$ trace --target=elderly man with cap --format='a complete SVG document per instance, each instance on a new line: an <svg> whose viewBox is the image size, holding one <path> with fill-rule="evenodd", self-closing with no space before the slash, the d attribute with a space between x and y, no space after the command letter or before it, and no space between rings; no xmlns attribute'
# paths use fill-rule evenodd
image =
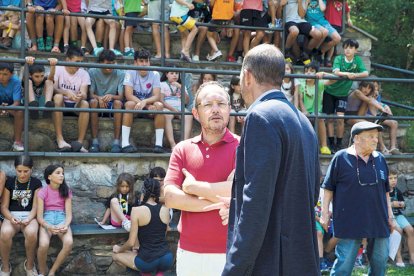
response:
<svg viewBox="0 0 414 276"><path fill-rule="evenodd" d="M369 122L359 122L352 127L350 147L337 152L331 161L322 186L325 190L322 211L321 224L327 229L329 220L329 204L333 201L333 226L334 236L339 239L335 252L337 258L331 271L331 275L351 275L357 253L363 238L368 238L367 250L370 266L368 275L385 275L386 266L389 248L389 235L393 228L392 213L389 197L388 169L385 159L382 154L376 151L378 140L378 133L383 130L382 126Z"/></svg>

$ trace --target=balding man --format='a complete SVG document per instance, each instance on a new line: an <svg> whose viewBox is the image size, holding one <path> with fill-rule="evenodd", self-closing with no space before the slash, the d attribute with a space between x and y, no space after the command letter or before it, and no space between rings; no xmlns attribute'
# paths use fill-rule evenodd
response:
<svg viewBox="0 0 414 276"><path fill-rule="evenodd" d="M227 128L231 108L229 96L222 85L217 82L209 82L201 85L195 96L194 105L192 112L195 118L200 122L202 134L177 144L172 153L166 177L164 181L165 200L167 207L182 210L178 229L180 233L180 239L177 251L177 276L219 276L224 268L226 248L227 225L223 225L218 210L206 211L205 207L218 201L217 196L229 197L231 193L232 177L235 164L236 149L238 145L238 137L231 133Z"/></svg>
<svg viewBox="0 0 414 276"><path fill-rule="evenodd" d="M235 179L232 190L232 196L229 219L229 228L226 265L222 275L319 275L319 261L316 238L314 209L319 193L319 179L320 171L318 157L318 141L309 120L286 99L280 88L285 72L284 56L276 47L269 45L259 45L248 52L244 59L240 77L241 81L242 97L249 106L239 147L237 151Z"/></svg>

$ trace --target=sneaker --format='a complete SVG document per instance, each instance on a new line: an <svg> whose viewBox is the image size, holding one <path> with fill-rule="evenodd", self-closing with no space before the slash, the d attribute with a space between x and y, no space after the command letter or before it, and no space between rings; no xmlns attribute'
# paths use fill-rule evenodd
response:
<svg viewBox="0 0 414 276"><path fill-rule="evenodd" d="M69 45L64 45L64 54L66 55L69 48Z"/></svg>
<svg viewBox="0 0 414 276"><path fill-rule="evenodd" d="M85 47L81 47L81 51L83 54L85 56L90 54L89 50Z"/></svg>
<svg viewBox="0 0 414 276"><path fill-rule="evenodd" d="M236 62L236 58L233 56L228 56L227 58L227 62Z"/></svg>
<svg viewBox="0 0 414 276"><path fill-rule="evenodd" d="M2 269L2 265L0 265L0 276L10 276L12 271L12 267L10 263L9 264L9 270L11 271L7 272L4 272Z"/></svg>
<svg viewBox="0 0 414 276"><path fill-rule="evenodd" d="M125 51L123 55L127 57L133 57L134 55L134 51L132 50L128 50L130 51Z"/></svg>
<svg viewBox="0 0 414 276"><path fill-rule="evenodd" d="M53 46L53 38L49 36L47 36L46 39L45 47L45 51L50 52Z"/></svg>
<svg viewBox="0 0 414 276"><path fill-rule="evenodd" d="M320 153L324 155L328 155L332 154L330 149L327 147L325 146L320 148Z"/></svg>
<svg viewBox="0 0 414 276"><path fill-rule="evenodd" d="M93 153L100 152L100 148L99 144L92 144L89 150L89 152L95 152Z"/></svg>
<svg viewBox="0 0 414 276"><path fill-rule="evenodd" d="M193 55L192 60L194 62L199 62L200 60L198 55Z"/></svg>
<svg viewBox="0 0 414 276"><path fill-rule="evenodd" d="M38 51L45 51L44 39L42 38L38 38L36 39L37 41L37 45Z"/></svg>
<svg viewBox="0 0 414 276"><path fill-rule="evenodd" d="M220 50L216 51L213 55L210 56L208 53L207 57L207 60L210 61L214 61L222 57L222 52Z"/></svg>
<svg viewBox="0 0 414 276"><path fill-rule="evenodd" d="M395 263L396 266L400 268L405 268L406 267L404 263L402 262L398 263Z"/></svg>
<svg viewBox="0 0 414 276"><path fill-rule="evenodd" d="M94 48L93 51L93 55L97 57L99 56L99 54L105 49L102 47L96 47L98 48Z"/></svg>
<svg viewBox="0 0 414 276"><path fill-rule="evenodd" d="M162 146L160 146L156 145L153 150L154 153L161 153L159 154L163 153L167 153L166 152Z"/></svg>
<svg viewBox="0 0 414 276"><path fill-rule="evenodd" d="M285 61L290 63L293 64L295 63L295 58L290 52L286 52L288 53L285 53Z"/></svg>
<svg viewBox="0 0 414 276"><path fill-rule="evenodd" d="M39 111L37 110L30 110L29 113L30 118L33 119L38 119L39 117ZM28 106L33 107L39 107L39 102L37 101L33 101L29 103Z"/></svg>
<svg viewBox="0 0 414 276"><path fill-rule="evenodd" d="M189 56L188 56L182 52L180 54L180 60L191 63L192 61L191 57Z"/></svg>
<svg viewBox="0 0 414 276"><path fill-rule="evenodd" d="M283 20L281 19L276 19L275 26L277 28L282 28L283 22Z"/></svg>
<svg viewBox="0 0 414 276"><path fill-rule="evenodd" d="M238 56L237 63L242 64L243 62L243 57L242 56Z"/></svg>
<svg viewBox="0 0 414 276"><path fill-rule="evenodd" d="M302 52L300 58L300 59L304 65L306 65L310 63L311 61L311 59L310 59L308 54L304 52Z"/></svg>
<svg viewBox="0 0 414 276"><path fill-rule="evenodd" d="M320 264L320 272L328 272L330 270L326 262L325 261L324 259Z"/></svg>
<svg viewBox="0 0 414 276"><path fill-rule="evenodd" d="M123 56L122 52L116 49L111 49L112 53L113 51L115 55L118 56Z"/></svg>
<svg viewBox="0 0 414 276"><path fill-rule="evenodd" d="M362 262L362 253L359 257L358 255L355 261L354 266L354 267L361 268L365 267Z"/></svg>
<svg viewBox="0 0 414 276"><path fill-rule="evenodd" d="M402 154L400 150L396 148L394 148L389 151L392 155L398 155Z"/></svg>
<svg viewBox="0 0 414 276"><path fill-rule="evenodd" d="M48 101L45 103L45 107L47 108L51 108L55 107L55 105L53 101ZM50 111L43 111L43 118L51 118L52 112Z"/></svg>
<svg viewBox="0 0 414 276"><path fill-rule="evenodd" d="M125 147L122 147L121 152L124 153L133 153L137 152L137 147L136 149L133 145L129 145Z"/></svg>
<svg viewBox="0 0 414 276"><path fill-rule="evenodd" d="M271 23L269 23L268 26L269 29L265 30L265 33L270 34L272 34L274 31L275 25Z"/></svg>
<svg viewBox="0 0 414 276"><path fill-rule="evenodd" d="M33 264L33 268L31 270L27 270L26 266L27 260L25 260L24 263L24 270L26 271L26 275L29 276L37 276L38 274L37 270L36 269L35 264Z"/></svg>
<svg viewBox="0 0 414 276"><path fill-rule="evenodd" d="M120 153L122 149L120 145L118 144L113 144L111 148L111 153Z"/></svg>
<svg viewBox="0 0 414 276"><path fill-rule="evenodd" d="M22 142L19 142L15 141L12 146L12 150L17 152L21 152L24 151L24 146Z"/></svg>
<svg viewBox="0 0 414 276"><path fill-rule="evenodd" d="M130 220L126 219L122 221L122 228L126 230L128 232L130 232L131 224Z"/></svg>

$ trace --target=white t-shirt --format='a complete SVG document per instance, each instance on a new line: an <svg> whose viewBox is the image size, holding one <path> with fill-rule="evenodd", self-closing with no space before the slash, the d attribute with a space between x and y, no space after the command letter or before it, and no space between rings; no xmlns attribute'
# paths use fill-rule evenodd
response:
<svg viewBox="0 0 414 276"><path fill-rule="evenodd" d="M141 100L146 99L152 96L152 92L154 88L160 88L160 76L158 72L152 71L148 71L146 76L142 77L137 70L128 70L125 75L125 78L123 84L129 86L133 87L133 94Z"/></svg>
<svg viewBox="0 0 414 276"><path fill-rule="evenodd" d="M181 88L171 85L168 82L164 81L165 82L161 82L161 92L164 96L164 101L170 105L174 108L180 111L181 111ZM188 94L187 90L186 93Z"/></svg>
<svg viewBox="0 0 414 276"><path fill-rule="evenodd" d="M282 81L281 90L284 94L287 99L292 103L293 103L293 95L291 94L292 86L292 81L291 81L288 83ZM294 82L295 87L300 84L298 79L295 79Z"/></svg>
<svg viewBox="0 0 414 276"><path fill-rule="evenodd" d="M308 22L307 21L299 16L298 11L298 2L301 1L301 0L288 0L285 11L286 11L286 22L290 22L290 21L298 23L304 22ZM303 7L305 7L306 1L307 0L302 0Z"/></svg>
<svg viewBox="0 0 414 276"><path fill-rule="evenodd" d="M87 71L81 68L78 69L75 74L69 74L63 66L57 66L54 77L54 81L58 89L62 89L71 91L75 95L80 92L80 88L84 85L91 85L90 77ZM75 102L70 100L66 97L64 97L64 101L69 103L73 103Z"/></svg>
<svg viewBox="0 0 414 276"><path fill-rule="evenodd" d="M170 17L180 17L186 15L189 11L189 9L186 5L182 5L174 1L172 4L171 8ZM190 4L192 3L192 0L186 0L184 1Z"/></svg>

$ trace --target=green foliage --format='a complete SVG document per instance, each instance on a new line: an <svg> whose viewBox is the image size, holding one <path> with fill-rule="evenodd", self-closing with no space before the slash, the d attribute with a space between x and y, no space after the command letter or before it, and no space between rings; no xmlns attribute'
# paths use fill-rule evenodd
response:
<svg viewBox="0 0 414 276"><path fill-rule="evenodd" d="M372 55L375 62L389 65L405 69L406 65L408 52L407 44L414 44L414 35L413 31L414 21L414 1L400 0L366 0L362 1L354 0L350 0L349 3L351 7L351 15L354 25L361 28L370 33L378 38L378 42L373 42Z"/></svg>

